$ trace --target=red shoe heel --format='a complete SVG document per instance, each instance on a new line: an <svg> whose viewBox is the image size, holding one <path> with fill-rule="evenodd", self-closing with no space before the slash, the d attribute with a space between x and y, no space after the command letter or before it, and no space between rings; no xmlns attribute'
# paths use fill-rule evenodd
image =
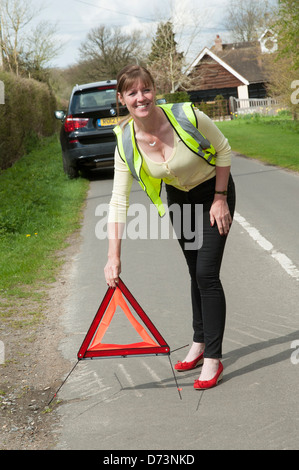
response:
<svg viewBox="0 0 299 470"><path fill-rule="evenodd" d="M203 363L203 353L201 353L195 360L188 362L184 362L178 361L176 365L175 363L175 369L178 371L184 371L191 370L197 367Z"/></svg>
<svg viewBox="0 0 299 470"><path fill-rule="evenodd" d="M223 366L221 362L219 360L219 364L218 369L216 374L212 379L207 381L195 380L194 383L194 388L197 390L204 390L212 388L216 386L223 377Z"/></svg>

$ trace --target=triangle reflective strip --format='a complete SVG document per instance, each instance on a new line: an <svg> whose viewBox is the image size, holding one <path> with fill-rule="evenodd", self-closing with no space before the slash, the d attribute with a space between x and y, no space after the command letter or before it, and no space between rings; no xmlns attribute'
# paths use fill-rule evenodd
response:
<svg viewBox="0 0 299 470"><path fill-rule="evenodd" d="M78 360L90 358L116 356L155 354L170 354L170 348L136 300L121 280L119 279L118 288L108 288L108 289L93 321L89 329L78 353ZM143 340L143 342L128 344L101 344L102 339L109 326L118 305L121 307L129 321ZM125 301L124 296L127 299L147 328L155 338L156 342L152 339L142 325L134 317Z"/></svg>
<svg viewBox="0 0 299 470"><path fill-rule="evenodd" d="M105 333L108 328L111 321L118 305L120 306L128 319L137 332L143 340L147 345L158 346L158 344L152 339L144 328L135 318L131 312L123 297L119 287L117 287L106 311L99 326L91 345L90 344L89 349L101 349L102 347L107 349L107 345L101 343Z"/></svg>

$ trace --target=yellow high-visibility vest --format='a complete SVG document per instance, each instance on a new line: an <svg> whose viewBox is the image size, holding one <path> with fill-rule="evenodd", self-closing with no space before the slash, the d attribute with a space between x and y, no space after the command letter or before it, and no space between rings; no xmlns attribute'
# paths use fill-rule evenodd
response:
<svg viewBox="0 0 299 470"><path fill-rule="evenodd" d="M162 184L162 180L152 177L146 173L143 167L143 159L138 149L135 138L133 124L133 119L130 119L128 123L124 126L119 125L114 128L114 132L117 138L117 145L120 156L124 161L132 174L157 208L160 216L165 215L165 210L160 196ZM192 103L176 103L172 104L164 104L159 106L164 112L170 123L186 146L193 152L201 158L205 159L208 164L215 166L216 162L216 151L209 141L200 132L197 128L197 120Z"/></svg>

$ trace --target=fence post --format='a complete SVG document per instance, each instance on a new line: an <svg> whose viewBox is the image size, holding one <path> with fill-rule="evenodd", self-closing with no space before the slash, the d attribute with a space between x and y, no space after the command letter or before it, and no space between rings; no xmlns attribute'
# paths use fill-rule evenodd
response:
<svg viewBox="0 0 299 470"><path fill-rule="evenodd" d="M230 96L229 99L229 110L231 118L232 120L233 116L233 115L235 111L234 101L234 97Z"/></svg>

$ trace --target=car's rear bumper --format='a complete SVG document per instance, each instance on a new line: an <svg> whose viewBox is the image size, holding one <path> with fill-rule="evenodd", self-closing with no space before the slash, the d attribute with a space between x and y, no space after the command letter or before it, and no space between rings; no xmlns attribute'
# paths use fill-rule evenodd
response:
<svg viewBox="0 0 299 470"><path fill-rule="evenodd" d="M112 168L114 165L114 155L110 156L91 156L85 157L87 156L82 156L77 159L77 167L78 169L83 168Z"/></svg>
<svg viewBox="0 0 299 470"><path fill-rule="evenodd" d="M106 167L109 168L114 166L114 154L116 145L115 142L107 143L97 144L85 146L80 145L74 148L69 148L64 151L64 155L68 160L70 165L75 168L102 168Z"/></svg>

